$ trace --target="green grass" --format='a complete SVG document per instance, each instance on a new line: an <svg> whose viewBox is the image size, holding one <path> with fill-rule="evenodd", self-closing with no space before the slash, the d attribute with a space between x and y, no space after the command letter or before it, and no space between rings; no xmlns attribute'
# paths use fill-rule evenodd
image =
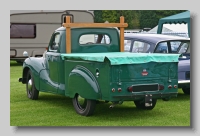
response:
<svg viewBox="0 0 200 136"><path fill-rule="evenodd" d="M125 102L121 105L116 105L113 109L109 109L110 103L105 103L101 101L96 105L96 108L93 116L86 117L77 114L74 109L70 98L58 95L47 93L40 92L38 100L31 100L27 98L26 93L25 85L17 81L22 74L22 64L18 64L14 61L10 61L10 126L190 126L190 96L183 94L182 90L179 90L178 98L173 98L168 101L158 100L156 105L154 109L149 111L141 110L136 108L133 102Z"/></svg>

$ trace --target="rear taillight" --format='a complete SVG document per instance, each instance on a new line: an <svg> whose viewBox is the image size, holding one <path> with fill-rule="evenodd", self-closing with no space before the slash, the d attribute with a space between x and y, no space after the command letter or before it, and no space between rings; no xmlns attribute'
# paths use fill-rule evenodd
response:
<svg viewBox="0 0 200 136"><path fill-rule="evenodd" d="M167 87L170 89L173 87L170 85Z"/></svg>
<svg viewBox="0 0 200 136"><path fill-rule="evenodd" d="M112 88L112 92L115 92L115 88Z"/></svg>
<svg viewBox="0 0 200 136"><path fill-rule="evenodd" d="M118 92L121 92L123 90L120 88L118 88Z"/></svg>
<svg viewBox="0 0 200 136"><path fill-rule="evenodd" d="M131 87L133 86L129 87L128 86L127 91L132 92L133 92L133 87Z"/></svg>

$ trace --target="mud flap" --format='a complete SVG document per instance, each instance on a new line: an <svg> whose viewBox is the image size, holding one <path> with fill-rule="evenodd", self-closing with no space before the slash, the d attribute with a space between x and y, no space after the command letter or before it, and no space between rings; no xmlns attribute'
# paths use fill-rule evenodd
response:
<svg viewBox="0 0 200 136"><path fill-rule="evenodd" d="M152 95L150 94L146 94L145 97L145 107L149 107L152 106Z"/></svg>

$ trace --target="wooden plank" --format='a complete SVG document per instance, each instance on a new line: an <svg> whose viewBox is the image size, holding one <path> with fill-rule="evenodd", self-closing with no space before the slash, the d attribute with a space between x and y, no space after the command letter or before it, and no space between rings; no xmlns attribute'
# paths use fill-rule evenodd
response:
<svg viewBox="0 0 200 136"><path fill-rule="evenodd" d="M72 28L68 27L66 29L66 53L71 53L71 29ZM66 22L68 23L72 22L69 20L71 19L68 15L66 18Z"/></svg>
<svg viewBox="0 0 200 136"><path fill-rule="evenodd" d="M124 52L124 27L120 27L120 52ZM120 18L120 24L123 24L124 22L124 18L122 15Z"/></svg>
<svg viewBox="0 0 200 136"><path fill-rule="evenodd" d="M66 16L66 23L63 23L63 26L66 27L66 53L71 53L71 27L87 27L91 28L94 27L92 28L99 27L97 28L110 27L119 27L120 29L120 52L124 52L124 27L126 27L129 25L126 23L124 23L124 18L122 15L120 18L120 23L71 23L70 18L71 20L70 16Z"/></svg>
<svg viewBox="0 0 200 136"><path fill-rule="evenodd" d="M70 24L66 23L63 23L63 26L66 27L94 27L92 28L97 27L126 27L129 25L126 23L68 23Z"/></svg>

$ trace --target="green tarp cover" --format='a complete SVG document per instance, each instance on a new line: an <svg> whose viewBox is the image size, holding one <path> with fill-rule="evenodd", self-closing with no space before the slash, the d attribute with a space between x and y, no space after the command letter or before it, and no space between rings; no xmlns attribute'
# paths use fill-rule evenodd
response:
<svg viewBox="0 0 200 136"><path fill-rule="evenodd" d="M151 62L178 62L178 59L180 54L167 54L149 53L139 53L121 52L112 52L108 53L77 53L65 54L61 54L62 61L63 60L67 59L84 60L100 62L104 62L105 58L107 58L110 62L111 65L129 64L137 64Z"/></svg>

